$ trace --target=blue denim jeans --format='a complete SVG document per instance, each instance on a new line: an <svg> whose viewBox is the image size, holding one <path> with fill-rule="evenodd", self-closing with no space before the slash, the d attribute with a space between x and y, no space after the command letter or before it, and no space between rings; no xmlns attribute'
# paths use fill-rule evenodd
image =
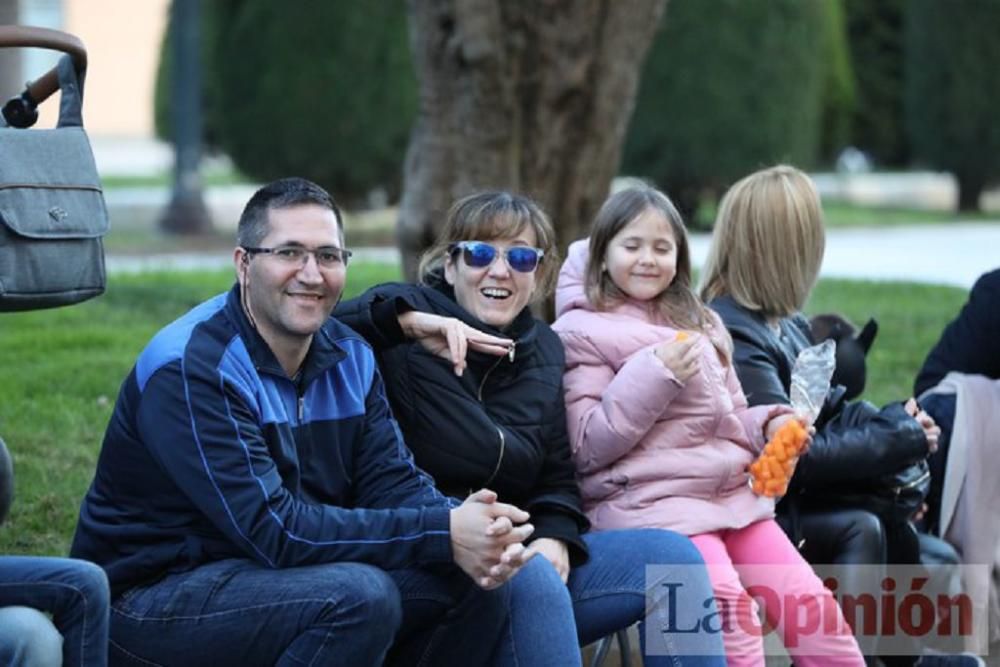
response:
<svg viewBox="0 0 1000 667"><path fill-rule="evenodd" d="M697 655L678 655L669 635L653 632L658 639L656 646L646 646L646 619L660 627L690 627L699 618L715 613L714 598L702 557L689 539L671 531L652 529L635 529L598 532L583 535L590 552L589 562L571 569L567 584L563 584L554 567L542 557L533 558L511 581L511 632L506 648L520 663L568 666L581 664L579 647L639 621L645 666L676 665L679 658L683 665L725 666L725 656L720 635L704 633L686 645L697 645ZM707 607L682 604L669 608L668 589L659 587L656 580L647 582L646 565L679 566L675 570L665 569L670 578L685 583L684 600L714 601Z"/></svg>
<svg viewBox="0 0 1000 667"><path fill-rule="evenodd" d="M12 606L0 608L0 664L9 667L61 667L63 659L62 653L63 639L47 616L40 611L31 607Z"/></svg>
<svg viewBox="0 0 1000 667"><path fill-rule="evenodd" d="M113 603L111 630L111 664L207 666L308 665L402 665L489 664L505 626L508 590L481 591L455 567L390 571L355 563L336 563L278 570L266 568L247 560L233 559L207 564L188 572L169 575L151 584L127 590Z"/></svg>
<svg viewBox="0 0 1000 667"><path fill-rule="evenodd" d="M77 559L25 556L1 556L0 561L0 607L27 607L50 613L55 627L62 636L62 664L66 667L103 667L107 662L109 596L107 580L103 570L91 563ZM51 645L50 635L38 628L36 615L30 625L42 634L36 634L36 640ZM0 645L0 664L19 664ZM22 611L12 620L19 623L32 621ZM44 648L34 643L30 648L22 643L20 651ZM0 633L11 631L11 626L6 626Z"/></svg>

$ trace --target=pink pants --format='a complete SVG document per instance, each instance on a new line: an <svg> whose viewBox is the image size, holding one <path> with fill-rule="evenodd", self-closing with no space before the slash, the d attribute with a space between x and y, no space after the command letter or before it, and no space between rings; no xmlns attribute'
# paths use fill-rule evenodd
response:
<svg viewBox="0 0 1000 667"><path fill-rule="evenodd" d="M720 531L690 536L706 562L719 609L728 666L764 665L763 642L755 598L763 601L765 617L769 626L776 627L797 667L828 665L850 665L863 667L864 661L853 635L832 595L801 556L774 520L762 520L741 529Z"/></svg>

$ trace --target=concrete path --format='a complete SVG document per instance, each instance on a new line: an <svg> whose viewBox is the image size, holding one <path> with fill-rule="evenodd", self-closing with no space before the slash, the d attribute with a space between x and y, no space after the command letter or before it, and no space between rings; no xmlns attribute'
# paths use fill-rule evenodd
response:
<svg viewBox="0 0 1000 667"><path fill-rule="evenodd" d="M895 280L952 285L969 288L980 274L1000 266L1000 221L980 223L957 223L939 226L934 225L841 229L828 230L821 277L881 280ZM708 251L711 236L703 234L692 237L692 258L695 265L700 267Z"/></svg>
<svg viewBox="0 0 1000 667"><path fill-rule="evenodd" d="M877 228L836 229L828 231L822 277L909 281L946 284L969 288L980 274L1000 266L1000 221L991 223L957 223L944 226L908 226ZM136 257L108 256L107 261L109 271L139 271L161 269L204 269L230 267L231 263L228 253L211 252L159 255ZM392 263L400 261L396 248L355 248L356 260ZM694 234L692 238L692 256L695 266L701 266L708 251L711 237L707 234Z"/></svg>

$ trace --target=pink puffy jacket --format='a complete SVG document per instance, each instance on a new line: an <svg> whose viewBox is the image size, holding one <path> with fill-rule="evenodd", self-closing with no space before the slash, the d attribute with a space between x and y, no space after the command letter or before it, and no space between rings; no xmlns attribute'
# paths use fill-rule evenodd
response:
<svg viewBox="0 0 1000 667"><path fill-rule="evenodd" d="M656 344L675 337L678 329L651 317L647 308L639 302L626 302L608 311L596 311L586 298L583 283L588 252L586 240L573 243L559 276L556 301L557 320L553 327L564 343L566 355L565 389L569 435L581 485L584 508L596 530L631 527L669 528L687 535L742 527L774 515L773 500L756 496L749 488L746 469L764 445L764 426L770 417L790 411L786 406L761 406L749 408L732 365L723 363L717 350L732 348L725 327L714 313L709 333L701 338L700 370L683 385L652 351Z"/></svg>

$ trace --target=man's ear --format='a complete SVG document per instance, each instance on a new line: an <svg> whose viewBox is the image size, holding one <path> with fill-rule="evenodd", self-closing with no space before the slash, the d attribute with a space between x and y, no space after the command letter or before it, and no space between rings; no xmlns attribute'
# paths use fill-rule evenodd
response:
<svg viewBox="0 0 1000 667"><path fill-rule="evenodd" d="M249 265L249 255L244 248L238 247L234 249L233 258L234 266L236 270L237 276L241 281Z"/></svg>
<svg viewBox="0 0 1000 667"><path fill-rule="evenodd" d="M867 354L878 332L878 326L877 322L874 318L870 318L864 326L859 335L855 338L865 353Z"/></svg>

